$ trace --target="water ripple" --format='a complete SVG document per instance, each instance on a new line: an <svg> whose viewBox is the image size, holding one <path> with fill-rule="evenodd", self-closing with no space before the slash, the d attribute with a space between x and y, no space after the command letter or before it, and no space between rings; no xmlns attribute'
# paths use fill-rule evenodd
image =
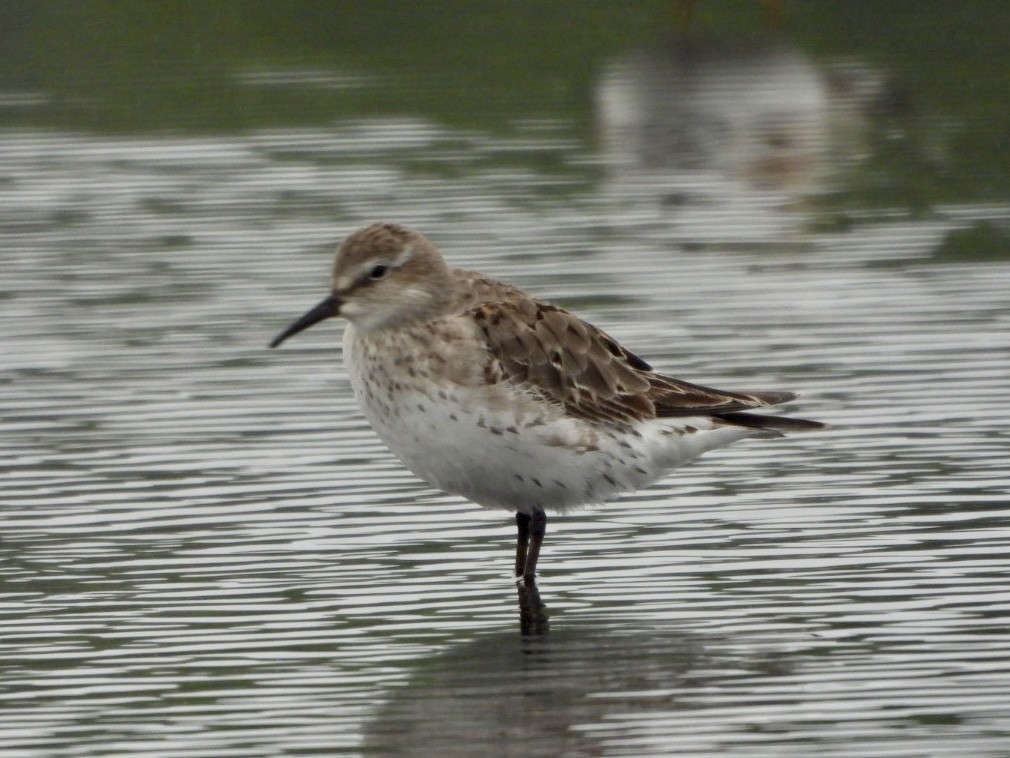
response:
<svg viewBox="0 0 1010 758"><path fill-rule="evenodd" d="M0 145L0 236L12 255L0 291L4 324L0 610L1 750L8 754L245 756L299 753L598 755L998 755L1010 741L1007 565L1006 378L1010 364L1005 265L933 266L927 256L945 231L973 214L1007 215L1006 208L942 208L930 223L885 220L837 233L782 236L782 220L743 214L730 230L714 224L726 208L699 207L680 216L587 187L582 175L496 167L500 156L551 152L579 165L579 147L548 129L509 139L459 133L410 119L222 138L110 138L9 131ZM339 326L324 326L279 352L264 348L270 337L323 294L333 241L379 213L428 231L457 263L487 270L579 310L664 369L713 385L796 388L795 411L833 423L829 432L720 450L647 491L551 521L540 582L552 629L542 638L518 635L516 590L508 574L514 537L511 519L426 489L387 454L354 406L339 355ZM433 175L425 166L456 165L453 176Z"/></svg>

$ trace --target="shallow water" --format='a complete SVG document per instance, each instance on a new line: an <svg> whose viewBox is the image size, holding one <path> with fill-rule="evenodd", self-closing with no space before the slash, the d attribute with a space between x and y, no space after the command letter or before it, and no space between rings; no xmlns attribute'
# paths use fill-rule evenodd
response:
<svg viewBox="0 0 1010 758"><path fill-rule="evenodd" d="M936 251L952 229L1010 218L1010 205L950 203L923 220L899 213L867 215L843 230L822 231L803 194L822 169L772 189L723 165L642 172L573 138L564 124L538 120L503 137L393 117L316 128L261 130L242 136L111 137L34 129L7 130L0 142L0 243L4 249L0 562L0 751L9 756L369 754L906 756L1005 755L1010 746L1010 649L1008 645L1007 378L1010 373L1010 269L1002 262L943 262ZM712 453L651 488L600 508L551 519L539 588L550 624L521 635L516 589L509 574L515 535L511 519L428 489L390 457L355 409L339 353L340 326L332 321L271 352L265 343L324 293L332 243L380 215L425 231L455 264L482 269L578 311L666 372L718 387L798 390L792 413L832 423L825 433L745 442ZM545 168L501 156L550 156Z"/></svg>
<svg viewBox="0 0 1010 758"><path fill-rule="evenodd" d="M276 156L279 133L238 140L161 140L157 143L16 134L6 138L0 160L17 189L2 196L7 243L19 251L6 272L2 647L5 750L42 753L60 744L68 754L270 755L283 750L401 749L410 754L448 754L475 739L517 754L939 754L1000 752L1010 738L1010 659L1006 646L1006 405L1010 272L1000 264L932 265L926 255L950 217L931 224L879 223L839 235L807 234L803 251L768 253L732 249L691 251L661 211L626 214L600 195L580 194L530 208L502 196L479 203L484 176L432 182L387 164L350 170ZM829 432L735 445L608 507L551 520L540 585L552 629L545 638L522 639L509 569L513 537L509 518L428 490L391 459L354 409L338 350L339 326L325 325L276 352L264 348L271 335L324 292L329 242L368 217L335 223L310 207L277 208L277 199L305 187L325 206L353 193L363 206L373 184L389 216L429 231L455 262L487 270L583 312L665 370L719 386L790 387L803 393L794 411L833 423ZM418 184L460 199L451 214L433 208ZM289 135L319 149L341 133ZM450 137L428 125L422 156ZM193 155L225 157L193 171Z"/></svg>

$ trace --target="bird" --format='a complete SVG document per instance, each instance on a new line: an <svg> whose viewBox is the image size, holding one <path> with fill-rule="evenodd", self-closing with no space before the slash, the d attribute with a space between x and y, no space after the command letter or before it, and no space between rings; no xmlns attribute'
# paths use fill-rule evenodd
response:
<svg viewBox="0 0 1010 758"><path fill-rule="evenodd" d="M722 391L662 374L605 332L564 309L486 275L450 266L435 246L421 233L393 223L374 223L347 236L337 248L328 295L274 338L271 347L326 319L340 315L348 322L343 335L343 355L354 396L375 432L408 469L431 486L486 507L515 512L517 536L514 571L517 583L535 586L548 513L605 502L619 494L645 487L706 451L750 436L775 436L824 428L820 422L753 412L792 400L795 393Z"/></svg>

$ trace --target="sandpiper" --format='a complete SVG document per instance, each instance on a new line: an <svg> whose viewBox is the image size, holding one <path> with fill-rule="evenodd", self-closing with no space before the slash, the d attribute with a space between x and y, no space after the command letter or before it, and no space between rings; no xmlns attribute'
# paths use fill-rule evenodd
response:
<svg viewBox="0 0 1010 758"><path fill-rule="evenodd" d="M474 272L449 267L437 249L420 233L392 224L380 222L353 233L338 246L330 284L330 294L275 338L270 347L323 320L338 315L348 319L342 346L354 394L376 433L410 470L431 485L484 506L515 511L518 531L515 570L518 580L533 586L548 511L602 502L622 492L639 489L704 452L749 436L822 428L818 422L758 414L750 410L784 403L795 396L788 392L731 392L695 385L660 373L604 332L557 306L537 299L508 284Z"/></svg>

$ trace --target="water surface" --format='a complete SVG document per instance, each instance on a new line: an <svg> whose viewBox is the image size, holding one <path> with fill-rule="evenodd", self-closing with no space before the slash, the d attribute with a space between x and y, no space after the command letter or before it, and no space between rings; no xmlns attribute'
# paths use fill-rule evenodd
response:
<svg viewBox="0 0 1010 758"><path fill-rule="evenodd" d="M901 208L862 209L840 222L818 199L859 155L833 128L862 129L861 100L807 91L773 131L807 139L761 141L746 114L715 109L735 156L642 164L641 131L658 118L690 132L693 116L637 109L613 95L656 84L652 53L618 59L601 72L597 97L609 139L590 144L565 119L518 121L503 134L402 114L228 134L104 136L79 130L8 128L0 141L0 244L4 250L0 501L0 752L13 756L368 754L910 756L1005 755L1010 746L1007 562L1007 377L1010 373L1010 270L1003 259L951 255L956 230L1005 229L1010 206L1002 201L937 203L924 218ZM354 406L339 352L340 324L330 321L273 352L265 343L324 293L332 246L341 236L379 217L425 231L454 263L497 275L587 316L665 372L718 387L798 390L792 413L831 422L830 431L771 441L753 439L710 454L651 488L600 508L551 519L539 588L550 631L522 635L512 567L512 519L426 488L385 451ZM766 67L809 82L808 60L774 47L759 50ZM737 87L720 58L705 81Z"/></svg>

